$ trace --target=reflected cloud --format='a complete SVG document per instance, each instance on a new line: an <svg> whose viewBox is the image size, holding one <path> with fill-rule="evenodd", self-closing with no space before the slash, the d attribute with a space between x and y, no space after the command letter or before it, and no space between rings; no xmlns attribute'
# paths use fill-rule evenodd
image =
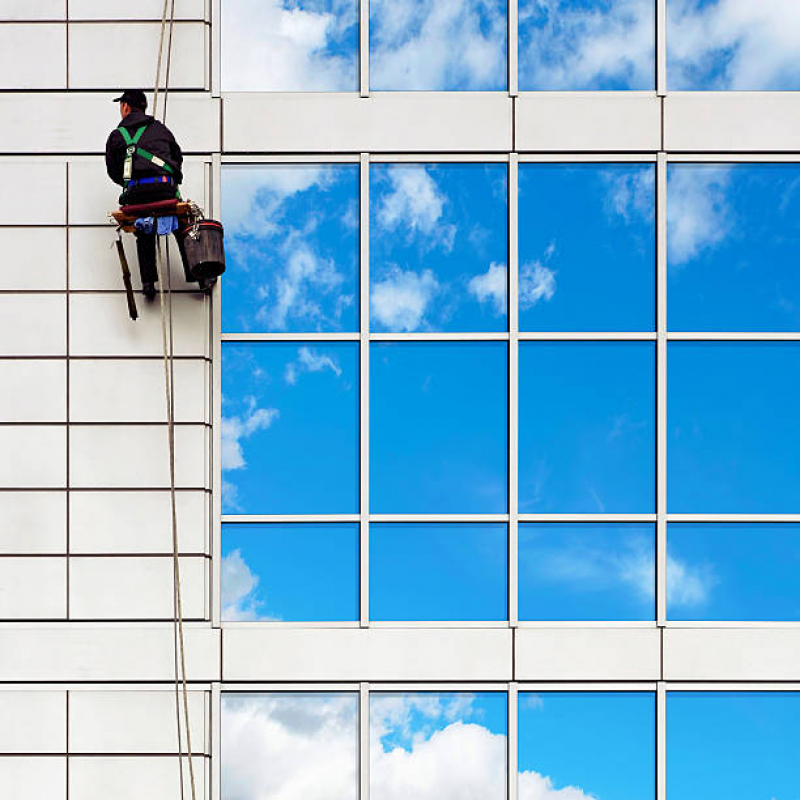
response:
<svg viewBox="0 0 800 800"><path fill-rule="evenodd" d="M651 166L633 171L607 171L600 174L606 185L605 202L607 213L621 217L628 224L632 219L643 220L649 222L653 220L655 215L655 171Z"/></svg>
<svg viewBox="0 0 800 800"><path fill-rule="evenodd" d="M241 555L240 549L235 549L221 559L221 591L222 619L226 621L245 621L261 619L256 609L262 604L253 596L259 584L259 577L253 574Z"/></svg>
<svg viewBox="0 0 800 800"><path fill-rule="evenodd" d="M248 438L258 431L268 429L279 416L279 411L274 408L257 408L255 397L244 398L248 408L242 416L222 417L221 422L221 462L223 471L235 470L245 468L247 463L243 454L242 440Z"/></svg>
<svg viewBox="0 0 800 800"><path fill-rule="evenodd" d="M655 36L654 3L650 0L615 0L611 3L588 3L576 0L521 0L519 11L520 49L520 88L561 90L592 89L652 89L654 85L654 40Z"/></svg>
<svg viewBox="0 0 800 800"><path fill-rule="evenodd" d="M287 90L344 91L357 89L357 38L358 6L354 0L226 0L222 5L222 88L226 91L274 91Z"/></svg>
<svg viewBox="0 0 800 800"><path fill-rule="evenodd" d="M297 358L286 365L284 375L286 382L291 385L296 385L300 375L304 373L314 373L329 370L338 378L342 375L342 371L336 360L330 356L318 353L307 346L299 347Z"/></svg>
<svg viewBox="0 0 800 800"><path fill-rule="evenodd" d="M426 269L419 273L412 270L405 271L394 265L386 273L384 279L373 282L371 289L371 313L376 323L389 329L406 332L413 331L426 327L426 314L431 302L439 294L440 286L431 269Z"/></svg>
<svg viewBox="0 0 800 800"><path fill-rule="evenodd" d="M506 3L495 0L370 0L370 82L375 89L448 90L503 89L506 85Z"/></svg>
<svg viewBox="0 0 800 800"><path fill-rule="evenodd" d="M519 302L521 310L531 308L541 301L549 301L554 297L556 289L556 271L538 261L523 264L520 268L519 275ZM554 245L551 244L546 253L545 260L554 252Z"/></svg>
<svg viewBox="0 0 800 800"><path fill-rule="evenodd" d="M504 315L507 311L507 270L506 265L492 262L487 272L475 276L468 282L468 291L482 304L486 303L490 304L497 315Z"/></svg>

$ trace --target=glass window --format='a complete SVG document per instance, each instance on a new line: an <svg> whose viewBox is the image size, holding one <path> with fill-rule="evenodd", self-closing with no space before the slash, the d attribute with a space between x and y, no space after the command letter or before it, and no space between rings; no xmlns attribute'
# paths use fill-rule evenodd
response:
<svg viewBox="0 0 800 800"><path fill-rule="evenodd" d="M221 81L223 91L354 91L358 89L358 0L223 0L222 5Z"/></svg>
<svg viewBox="0 0 800 800"><path fill-rule="evenodd" d="M667 592L667 614L673 620L800 621L800 588L797 577L800 567L800 524L706 523L671 523L668 527Z"/></svg>
<svg viewBox="0 0 800 800"><path fill-rule="evenodd" d="M725 798L729 800L748 800L752 798L774 798L780 800L797 797L800 784L797 767L797 754L800 749L800 694L793 692L667 692L667 794L670 800L694 800L705 797Z"/></svg>
<svg viewBox="0 0 800 800"><path fill-rule="evenodd" d="M650 342L522 342L519 351L519 513L653 513L655 498L655 454L654 431L655 399L655 352Z"/></svg>
<svg viewBox="0 0 800 800"><path fill-rule="evenodd" d="M800 385L800 342L671 342L669 346L668 417L668 510L673 513L792 513L800 511L800 498L797 489L800 472L800 416L796 405Z"/></svg>
<svg viewBox="0 0 800 800"><path fill-rule="evenodd" d="M772 0L768 2L737 2L729 0L667 0L667 55L669 88L675 90L800 90L800 63L797 58L797 42L800 37L800 18L796 4L790 0Z"/></svg>
<svg viewBox="0 0 800 800"><path fill-rule="evenodd" d="M236 524L222 525L222 561L221 571L222 619L228 621L322 621L357 620L359 615L359 526L355 524Z"/></svg>
<svg viewBox="0 0 800 800"><path fill-rule="evenodd" d="M800 270L797 266L800 239L800 164L681 164L668 167L668 302L669 328L680 331L800 331Z"/></svg>
<svg viewBox="0 0 800 800"><path fill-rule="evenodd" d="M376 620L414 621L419 620L507 620L507 529L505 524L374 524L370 524L370 618Z"/></svg>
<svg viewBox="0 0 800 800"><path fill-rule="evenodd" d="M358 695L354 693L314 693L310 692L260 693L229 693L222 693L221 738L221 761L222 797L228 800L283 800L291 798L310 800L356 800L358 793Z"/></svg>
<svg viewBox="0 0 800 800"><path fill-rule="evenodd" d="M505 342L383 342L371 344L370 394L370 510L374 513L504 513L507 509L507 347Z"/></svg>
<svg viewBox="0 0 800 800"><path fill-rule="evenodd" d="M501 90L507 87L506 41L507 37L507 4L505 0L466 0L444 3L439 0L370 0L370 87L376 90Z"/></svg>
<svg viewBox="0 0 800 800"><path fill-rule="evenodd" d="M304 165L231 166L223 169L223 216L228 267L222 292L222 329L229 332L301 331L354 331L358 329L359 199L359 166L354 164L308 164Z"/></svg>
<svg viewBox="0 0 800 800"><path fill-rule="evenodd" d="M599 524L519 524L518 535L519 559L519 618L527 620L653 620L655 608L655 533L653 525L605 523Z"/></svg>
<svg viewBox="0 0 800 800"><path fill-rule="evenodd" d="M519 0L519 85L521 90L615 90L626 89L653 90L655 81L655 0Z"/></svg>
<svg viewBox="0 0 800 800"><path fill-rule="evenodd" d="M608 164L522 164L519 168L519 295L521 331L654 331L655 318L655 172L653 164Z"/></svg>
<svg viewBox="0 0 800 800"><path fill-rule="evenodd" d="M655 797L655 700L652 693L636 692L519 692L519 797L549 800L589 800L594 797L618 800L651 800Z"/></svg>
<svg viewBox="0 0 800 800"><path fill-rule="evenodd" d="M282 513L358 513L359 460L359 380L357 343L264 343L224 343L222 349L222 411L221 448L223 513L261 514Z"/></svg>
<svg viewBox="0 0 800 800"><path fill-rule="evenodd" d="M506 693L420 692L416 693L371 693L370 701L370 800L404 800L408 798L479 798L483 800L506 800L507 698Z"/></svg>
<svg viewBox="0 0 800 800"><path fill-rule="evenodd" d="M498 331L507 329L507 167L503 164L380 164L371 166L370 204L371 324L374 331Z"/></svg>

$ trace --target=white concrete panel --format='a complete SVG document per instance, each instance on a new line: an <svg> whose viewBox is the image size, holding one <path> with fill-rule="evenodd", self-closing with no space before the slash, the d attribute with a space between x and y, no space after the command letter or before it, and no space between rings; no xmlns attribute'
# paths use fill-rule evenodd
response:
<svg viewBox="0 0 800 800"><path fill-rule="evenodd" d="M223 676L225 680L331 681L376 680L407 681L418 680L490 680L503 681L511 679L511 631L507 629L311 629L244 627L225 628Z"/></svg>
<svg viewBox="0 0 800 800"><path fill-rule="evenodd" d="M0 130L0 152L11 153L49 152L96 153L104 149L106 138L119 122L118 107L110 101L119 94L118 90L105 93L15 93L0 95L0 118L15 119L15 125L3 126ZM220 101L207 95L182 92L170 95L167 122L185 152L209 152L219 148L220 130ZM189 186L195 193L201 189ZM130 8L126 3L121 9Z"/></svg>
<svg viewBox="0 0 800 800"><path fill-rule="evenodd" d="M515 680L657 680L660 676L660 633L657 629L591 628L520 628L516 634Z"/></svg>
<svg viewBox="0 0 800 800"><path fill-rule="evenodd" d="M767 681L771 680L794 681L800 680L800 630L788 628L702 628L690 629L668 628L664 632L664 679L698 681L712 680L747 681Z"/></svg>
<svg viewBox="0 0 800 800"><path fill-rule="evenodd" d="M516 150L521 151L658 151L661 140L661 107L659 99L655 94L624 91L618 92L523 93L517 98L516 115Z"/></svg>
<svg viewBox="0 0 800 800"><path fill-rule="evenodd" d="M800 110L796 92L670 92L665 99L665 148L671 151L747 152L784 151L796 152L799 146Z"/></svg>
<svg viewBox="0 0 800 800"><path fill-rule="evenodd" d="M69 241L70 265L70 288L74 290L123 290L121 269L115 243L117 238L116 229L110 225L106 227L76 227L71 229ZM199 292L197 283L187 283L175 239L171 236L161 240L169 247L170 277L172 290ZM125 234L122 239L131 272L134 289L141 290L141 282L135 240L132 235ZM166 253L164 267L166 270Z"/></svg>
<svg viewBox="0 0 800 800"><path fill-rule="evenodd" d="M66 286L67 262L67 239L66 228L0 228L0 289L17 291L22 290L64 290Z"/></svg>
<svg viewBox="0 0 800 800"><path fill-rule="evenodd" d="M40 624L27 627L16 625L3 630L3 646L0 650L0 681L104 681L170 681L174 679L172 623L147 626L100 626L74 623L68 626L48 627ZM220 630L189 625L185 630L187 671L189 680L220 680Z"/></svg>
<svg viewBox="0 0 800 800"><path fill-rule="evenodd" d="M57 89L66 88L66 68L67 26L62 23L49 24L45 23L27 24L0 24L0 89Z"/></svg>
<svg viewBox="0 0 800 800"><path fill-rule="evenodd" d="M179 766L177 758L137 756L124 757L77 757L70 759L69 784L69 800L143 800L175 800L179 793ZM198 800L206 796L206 762L201 756L195 756L193 762ZM188 765L184 762L184 796L191 798Z"/></svg>
<svg viewBox="0 0 800 800"><path fill-rule="evenodd" d="M153 86L161 27L159 23L75 23L70 25L69 77L71 89L99 88L118 89L125 86ZM202 22L182 22L175 25L173 38L170 89L204 89L207 83L207 28ZM162 67L161 86L165 84L166 63Z"/></svg>
<svg viewBox="0 0 800 800"><path fill-rule="evenodd" d="M389 151L502 151L511 149L512 108L511 99L502 93L463 92L396 92L374 93L368 98L360 98L356 93L231 93L224 95L224 140L226 152L270 151L274 152Z"/></svg>
<svg viewBox="0 0 800 800"><path fill-rule="evenodd" d="M75 294L70 297L70 348L72 356L163 356L163 347L160 304L158 298L151 302L138 298L139 319L134 322L129 317L124 293L110 294ZM174 352L176 356L206 357L209 343L208 298L198 295L184 294L173 296Z"/></svg>
<svg viewBox="0 0 800 800"><path fill-rule="evenodd" d="M36 2L23 2L19 0L0 0L0 21L11 20L66 20L66 5L65 0L36 0Z"/></svg>
<svg viewBox="0 0 800 800"><path fill-rule="evenodd" d="M110 3L106 0L69 0L69 19L77 21L100 20L156 20L160 22L163 10L163 0L137 0L136 4L118 3ZM175 0L174 7L174 19L179 20L203 20L205 15L205 0ZM59 0L62 5L64 0Z"/></svg>
<svg viewBox="0 0 800 800"><path fill-rule="evenodd" d="M15 426L0 427L0 453L5 454L0 460L0 487L19 488L63 488L66 484L66 426L36 426L18 425ZM8 458L7 454L14 454L14 458Z"/></svg>
<svg viewBox="0 0 800 800"><path fill-rule="evenodd" d="M169 486L169 466L168 425L135 426L73 425L70 434L70 485L74 488L165 488ZM183 488L206 488L208 450L205 426L176 426L175 433L176 471L176 486Z"/></svg>
<svg viewBox="0 0 800 800"><path fill-rule="evenodd" d="M25 753L29 754L44 753L67 753L66 729L67 721L66 691L9 690L0 690L0 753Z"/></svg>
<svg viewBox="0 0 800 800"><path fill-rule="evenodd" d="M170 690L138 691L90 691L79 690L70 692L69 740L71 753L135 754L178 753L178 742L174 692ZM206 707L207 695L203 692L189 691L189 717L193 752L198 753L208 752L208 733L206 729Z"/></svg>
<svg viewBox="0 0 800 800"><path fill-rule="evenodd" d="M66 163L55 159L42 159L36 160L19 158L0 162L0 184L4 187L0 195L0 219L3 225L62 225L66 223ZM15 191L10 187L21 187L21 191ZM8 124L0 127L13 127Z"/></svg>
<svg viewBox="0 0 800 800"><path fill-rule="evenodd" d="M20 757L6 756L0 758L0 797L16 800L67 800L66 786L67 762L66 757Z"/></svg>
<svg viewBox="0 0 800 800"><path fill-rule="evenodd" d="M172 619L174 615L173 604L173 559L167 556L147 557L110 557L88 556L69 558L69 573L70 619L94 620ZM180 566L183 615L185 619L201 619L205 617L207 587L206 576L206 559L202 557L182 557Z"/></svg>
<svg viewBox="0 0 800 800"><path fill-rule="evenodd" d="M106 360L74 360L70 369L70 421L75 422L167 422L164 364L161 360ZM197 359L174 361L174 397L176 422L208 422L208 361ZM0 363L0 382L2 379L2 363Z"/></svg>
<svg viewBox="0 0 800 800"><path fill-rule="evenodd" d="M70 504L70 550L72 554L120 553L172 553L171 511L169 491L156 492L73 492ZM208 529L208 502L206 493L199 491L177 492L178 537L180 553L207 553Z"/></svg>
<svg viewBox="0 0 800 800"><path fill-rule="evenodd" d="M67 369L65 360L15 360L0 361L0 422L66 422Z"/></svg>
<svg viewBox="0 0 800 800"><path fill-rule="evenodd" d="M0 619L60 619L66 617L66 557L29 557L5 556L0 559Z"/></svg>
<svg viewBox="0 0 800 800"><path fill-rule="evenodd" d="M121 187L111 182L106 173L104 158L99 157L78 157L70 161L69 222L74 225L105 225L109 220L108 214L118 209ZM202 207L205 203L205 166L203 160L198 157L185 158L183 167L184 177L181 192L184 198L195 200ZM113 115L107 130L100 143L95 143L95 150L104 147L106 137L114 122Z"/></svg>
<svg viewBox="0 0 800 800"><path fill-rule="evenodd" d="M0 492L0 554L57 554L66 552L67 530L67 505L65 492L45 492L27 491L25 492Z"/></svg>
<svg viewBox="0 0 800 800"><path fill-rule="evenodd" d="M66 354L66 299L65 295L34 294L0 295L0 355L19 356L62 356Z"/></svg>

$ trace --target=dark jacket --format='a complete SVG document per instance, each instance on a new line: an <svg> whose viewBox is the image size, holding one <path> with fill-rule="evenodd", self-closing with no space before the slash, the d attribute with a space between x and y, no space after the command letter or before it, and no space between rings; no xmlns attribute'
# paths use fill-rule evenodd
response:
<svg viewBox="0 0 800 800"><path fill-rule="evenodd" d="M174 169L174 179L178 185L182 182L182 168L183 157L180 147L169 129L159 121L139 110L133 110L119 123L127 129L132 137L141 126L147 126L137 144L143 149L162 159ZM127 146L121 133L116 129L109 135L106 145L106 162L107 172L112 181L123 186L123 172ZM152 176L164 175L165 171L138 155L134 155L132 177L136 179Z"/></svg>

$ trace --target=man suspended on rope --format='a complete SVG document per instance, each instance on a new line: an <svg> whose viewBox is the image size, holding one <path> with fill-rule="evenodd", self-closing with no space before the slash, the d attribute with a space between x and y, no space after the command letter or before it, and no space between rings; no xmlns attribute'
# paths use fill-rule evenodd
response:
<svg viewBox="0 0 800 800"><path fill-rule="evenodd" d="M106 168L110 179L124 188L119 200L121 205L147 204L179 197L179 187L182 181L182 152L172 132L161 122L146 114L147 100L144 91L127 89L113 101L120 103L121 124L109 135L106 145ZM143 294L149 299L155 298L155 285L158 279L156 261L156 232L135 231ZM176 238L185 270L187 265L182 239L176 232Z"/></svg>

